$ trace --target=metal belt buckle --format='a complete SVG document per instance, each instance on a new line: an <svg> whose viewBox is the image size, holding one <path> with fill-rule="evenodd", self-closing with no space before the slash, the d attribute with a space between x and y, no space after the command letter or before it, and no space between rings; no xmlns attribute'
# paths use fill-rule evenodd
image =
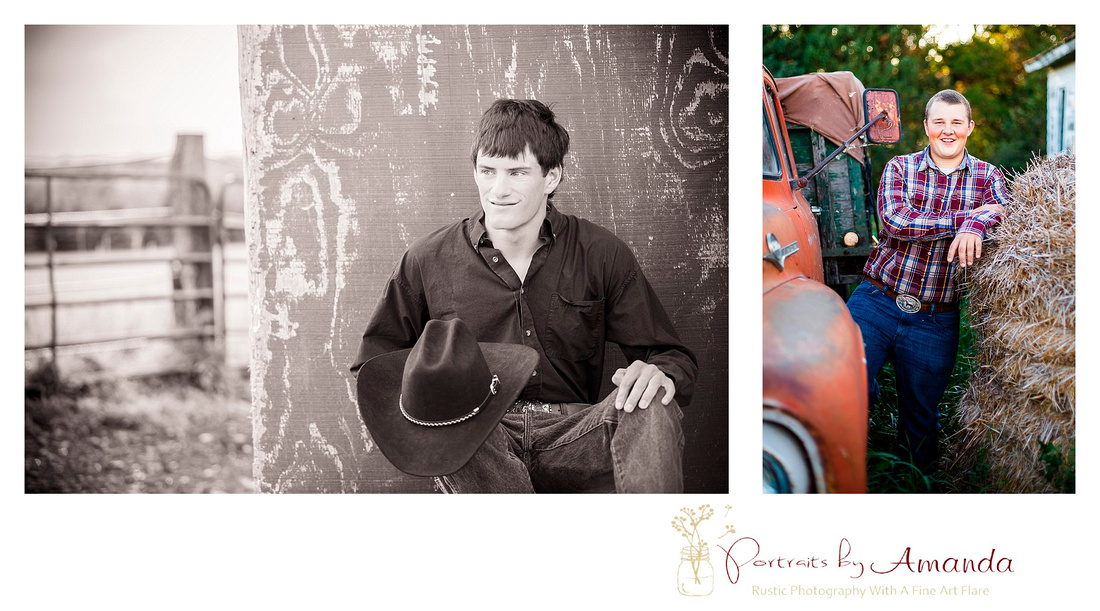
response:
<svg viewBox="0 0 1100 611"><path fill-rule="evenodd" d="M898 294L895 301L900 310L907 313L918 313L921 309L921 302L917 298L910 295L906 295Z"/></svg>
<svg viewBox="0 0 1100 611"><path fill-rule="evenodd" d="M507 413L519 414L529 412L552 413L550 404L546 403L537 403L529 400L521 399L515 402L507 411Z"/></svg>

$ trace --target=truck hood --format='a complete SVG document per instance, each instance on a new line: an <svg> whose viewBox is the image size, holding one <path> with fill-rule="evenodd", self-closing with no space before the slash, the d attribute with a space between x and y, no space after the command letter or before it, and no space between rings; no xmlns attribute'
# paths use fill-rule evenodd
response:
<svg viewBox="0 0 1100 611"><path fill-rule="evenodd" d="M773 204L763 202L763 230L761 236L763 275L763 294L767 293L776 287L795 278L809 277L811 268L809 260L818 247L813 242L816 238L816 231L803 236L787 213ZM782 271L775 262L776 258L782 260Z"/></svg>

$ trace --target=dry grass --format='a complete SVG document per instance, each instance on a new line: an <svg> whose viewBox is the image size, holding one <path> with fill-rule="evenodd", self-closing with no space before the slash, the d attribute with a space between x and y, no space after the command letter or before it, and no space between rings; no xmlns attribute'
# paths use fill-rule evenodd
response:
<svg viewBox="0 0 1100 611"><path fill-rule="evenodd" d="M977 362L959 407L960 432L951 439L949 455L955 469L972 469L981 462L987 462L998 492L1052 492L1067 489L1066 481L1050 474L1053 462L1072 467L1075 435L1075 157L1062 155L1033 161L1025 172L1011 178L1012 208L1002 223L991 232L991 240L982 259L968 271L964 283L969 289L971 321L976 335Z"/></svg>
<svg viewBox="0 0 1100 611"><path fill-rule="evenodd" d="M163 377L99 383L93 386L71 386L48 379L43 383L28 383L25 407L25 492L174 493L254 492L248 389L244 379L228 379L215 390L203 390L188 379Z"/></svg>

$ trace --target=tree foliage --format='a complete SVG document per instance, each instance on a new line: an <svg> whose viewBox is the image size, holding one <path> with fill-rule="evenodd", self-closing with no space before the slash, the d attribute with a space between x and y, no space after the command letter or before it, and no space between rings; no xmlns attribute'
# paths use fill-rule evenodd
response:
<svg viewBox="0 0 1100 611"><path fill-rule="evenodd" d="M1010 171L1022 171L1032 156L1045 154L1046 104L1046 75L1041 71L1029 74L1024 71L1023 62L1047 50L1074 33L1074 26L1030 26L1002 25L976 26L972 35L955 42L940 44L937 27L920 25L859 25L831 26L765 25L763 29L763 62L777 78L819 71L852 71L865 87L897 89L902 111L902 141L896 145L869 147L875 175L890 157L922 149L927 143L922 122L925 102L940 89L955 89L967 96L972 106L976 129L966 145L970 153Z"/></svg>

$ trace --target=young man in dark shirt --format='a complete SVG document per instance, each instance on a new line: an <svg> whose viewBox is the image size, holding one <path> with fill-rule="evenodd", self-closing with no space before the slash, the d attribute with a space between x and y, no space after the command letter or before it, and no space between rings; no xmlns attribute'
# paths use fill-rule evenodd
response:
<svg viewBox="0 0 1100 611"><path fill-rule="evenodd" d="M443 228L417 241L400 260L366 329L353 370L374 356L414 346L428 320L460 318L481 342L523 344L537 351L540 358L519 398L474 457L459 471L441 476L443 488L460 492L603 491L632 492L682 492L682 406L690 403L697 366L694 354L680 342L671 322L629 248L610 232L585 220L559 212L550 201L561 179L570 137L547 106L535 100L497 100L482 116L471 154L482 213ZM604 370L605 340L619 345L630 364L611 376L617 388L607 397L598 397Z"/></svg>

